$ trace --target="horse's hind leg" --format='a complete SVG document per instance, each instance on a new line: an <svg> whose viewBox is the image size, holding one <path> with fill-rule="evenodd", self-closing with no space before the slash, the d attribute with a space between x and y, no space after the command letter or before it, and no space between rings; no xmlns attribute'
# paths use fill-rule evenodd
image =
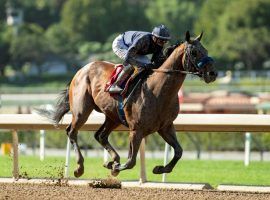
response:
<svg viewBox="0 0 270 200"><path fill-rule="evenodd" d="M72 144L75 151L77 160L78 167L75 171L74 169L74 176L76 177L80 177L84 172L84 164L83 166L84 159L81 153L80 149L78 145L77 138L78 130L72 127L72 124L71 124L67 127L66 131L71 143Z"/></svg>
<svg viewBox="0 0 270 200"><path fill-rule="evenodd" d="M83 94L76 97L73 97L72 112L72 123L67 127L66 131L72 145L73 145L76 155L77 162L78 166L76 170L74 170L74 176L76 177L80 177L84 172L84 159L81 153L77 140L78 131L84 124L87 120L94 107L94 104L92 99L90 95L86 94Z"/></svg>
<svg viewBox="0 0 270 200"><path fill-rule="evenodd" d="M112 130L118 126L120 124L113 122L110 118L106 117L105 121L103 124L95 134L95 138L108 152L112 158L113 161L112 161L105 163L104 162L104 167L109 168L107 169L112 169L112 165L116 165L120 164L120 157L113 147L111 145L108 140L108 138Z"/></svg>
<svg viewBox="0 0 270 200"><path fill-rule="evenodd" d="M171 125L160 130L158 132L161 136L169 145L173 147L174 151L174 155L171 161L165 166L157 166L153 169L153 173L156 174L166 173L170 173L178 161L182 156L182 153L183 151L178 141L176 136L175 131L173 124L171 124Z"/></svg>

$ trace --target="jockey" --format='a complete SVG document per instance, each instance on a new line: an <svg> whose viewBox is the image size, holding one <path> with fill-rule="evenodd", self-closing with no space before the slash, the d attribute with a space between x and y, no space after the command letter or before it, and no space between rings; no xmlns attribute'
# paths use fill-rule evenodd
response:
<svg viewBox="0 0 270 200"><path fill-rule="evenodd" d="M123 64L124 68L123 68L114 84L110 87L109 92L112 93L119 93L123 90L120 86L125 79L134 71L133 65L134 65L140 68L148 69L148 70L153 68L158 67L165 61L165 57L162 50L165 43L170 40L170 34L168 29L163 24L154 28L152 32L130 31L125 32L117 37L113 40L112 48L115 54L124 61ZM153 54L151 60L145 55Z"/></svg>

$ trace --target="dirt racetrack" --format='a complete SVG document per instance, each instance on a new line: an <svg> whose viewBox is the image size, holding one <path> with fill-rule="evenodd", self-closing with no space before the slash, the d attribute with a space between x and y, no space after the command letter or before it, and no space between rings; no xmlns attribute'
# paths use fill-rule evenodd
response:
<svg viewBox="0 0 270 200"><path fill-rule="evenodd" d="M152 200L174 200L178 199L189 200L229 200L270 200L270 193L252 193L224 192L209 190L200 191L180 190L156 189L128 188L116 189L111 189L93 188L86 186L68 186L46 185L28 184L0 183L0 199L32 200L55 199L53 200L74 199L103 200L107 199L114 200L138 200L143 199Z"/></svg>

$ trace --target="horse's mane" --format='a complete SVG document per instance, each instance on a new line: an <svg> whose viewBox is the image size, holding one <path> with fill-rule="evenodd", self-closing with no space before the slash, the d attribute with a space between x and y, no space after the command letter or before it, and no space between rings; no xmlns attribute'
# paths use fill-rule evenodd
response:
<svg viewBox="0 0 270 200"><path fill-rule="evenodd" d="M166 58L167 59L175 49L183 43L184 42L180 41L182 42L178 41L176 43L171 45L166 48L165 47L164 54Z"/></svg>

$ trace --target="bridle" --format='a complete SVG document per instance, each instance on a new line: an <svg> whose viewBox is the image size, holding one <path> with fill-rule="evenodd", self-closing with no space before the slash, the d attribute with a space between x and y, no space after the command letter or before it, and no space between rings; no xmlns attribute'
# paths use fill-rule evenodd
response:
<svg viewBox="0 0 270 200"><path fill-rule="evenodd" d="M199 70L206 66L207 63L212 62L213 62L213 59L211 57L207 56L204 57L198 61L197 61L196 57L192 55L191 51L192 51L188 42L186 42L184 52L184 56L185 56L184 60L184 64L183 66L184 70L174 70L156 69L151 69L155 72L169 73L167 74L173 73L190 74L200 76L198 77L202 77L203 73ZM199 69L198 71L191 71L187 69L190 69L190 63L192 64L194 68ZM197 50L198 51L201 53L203 53L203 49L199 47Z"/></svg>
<svg viewBox="0 0 270 200"><path fill-rule="evenodd" d="M187 41L185 47L184 53L185 51L185 56L183 68L188 71L191 71L187 69L191 68L190 67L190 63L191 63L193 67L199 71L206 66L207 63L212 62L214 60L205 53L206 50L200 45L198 45L196 51L201 54L204 55L206 54L207 55L198 60L196 57L197 56L192 55L192 50L195 48L193 47L192 49L192 44L191 46Z"/></svg>

